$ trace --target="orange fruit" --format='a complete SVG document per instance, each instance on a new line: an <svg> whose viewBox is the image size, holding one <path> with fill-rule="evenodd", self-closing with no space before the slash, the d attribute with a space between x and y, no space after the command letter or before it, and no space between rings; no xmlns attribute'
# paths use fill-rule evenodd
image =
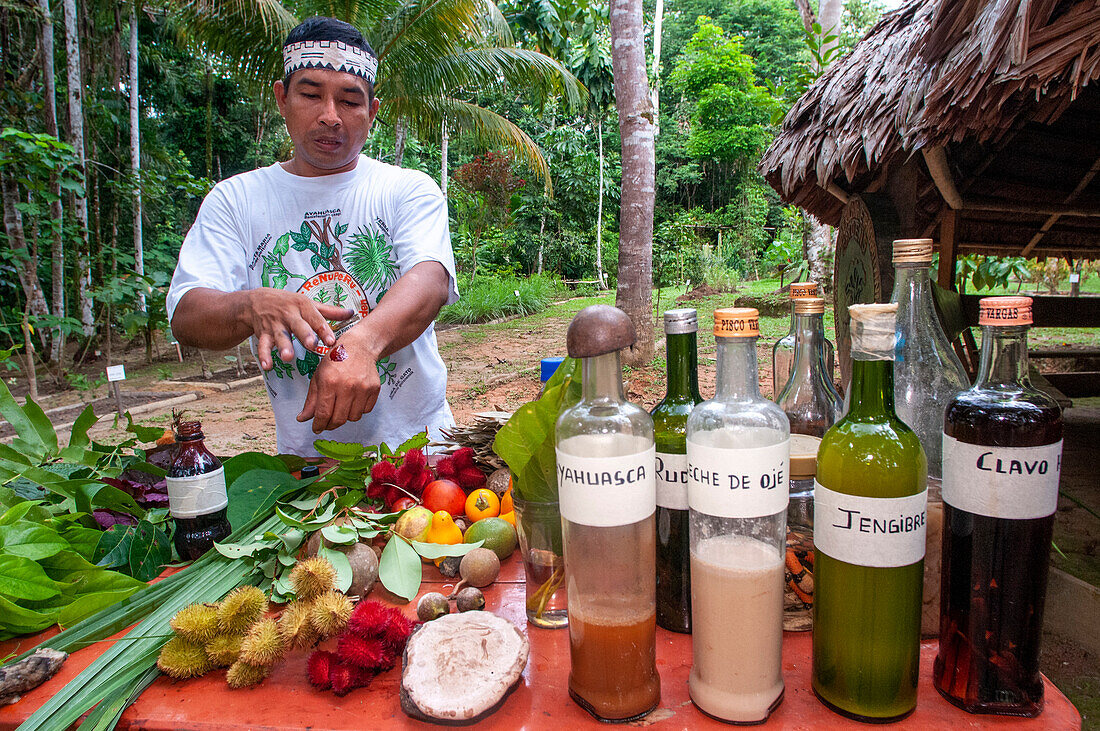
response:
<svg viewBox="0 0 1100 731"><path fill-rule="evenodd" d="M462 531L455 524L448 511L442 510L436 512L433 517L431 526L426 536L427 542L446 545L452 545L462 543L463 539Z"/></svg>
<svg viewBox="0 0 1100 731"><path fill-rule="evenodd" d="M486 488L480 488L471 492L465 501L465 513L472 523L487 518L499 516L501 508L501 502L494 492Z"/></svg>
<svg viewBox="0 0 1100 731"><path fill-rule="evenodd" d="M500 502L500 513L503 517L503 514L514 511L513 497L511 483L509 487L505 492Z"/></svg>
<svg viewBox="0 0 1100 731"><path fill-rule="evenodd" d="M508 522L516 529L515 516L514 511L510 511L505 513L501 513L500 518Z"/></svg>

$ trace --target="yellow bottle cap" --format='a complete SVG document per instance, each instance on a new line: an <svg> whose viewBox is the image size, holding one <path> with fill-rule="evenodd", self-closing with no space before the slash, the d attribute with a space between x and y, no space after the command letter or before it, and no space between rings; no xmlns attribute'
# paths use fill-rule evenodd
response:
<svg viewBox="0 0 1100 731"><path fill-rule="evenodd" d="M714 316L714 337L759 337L759 314L756 308L723 308L715 311Z"/></svg>

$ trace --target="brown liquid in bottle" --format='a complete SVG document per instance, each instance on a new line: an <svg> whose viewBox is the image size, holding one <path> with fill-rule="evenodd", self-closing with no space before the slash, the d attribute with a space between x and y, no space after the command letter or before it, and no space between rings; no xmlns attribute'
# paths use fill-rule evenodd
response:
<svg viewBox="0 0 1100 731"><path fill-rule="evenodd" d="M169 482L170 508L175 523L174 544L181 559L187 561L197 559L213 547L214 542L223 540L232 532L227 517L227 504L206 514L179 516L179 502L172 503L173 485ZM167 475L169 479L194 477L222 471L222 463L205 446L200 421L182 422L178 429L178 445ZM224 476L220 474L221 482L205 489L220 490L223 497L225 491Z"/></svg>

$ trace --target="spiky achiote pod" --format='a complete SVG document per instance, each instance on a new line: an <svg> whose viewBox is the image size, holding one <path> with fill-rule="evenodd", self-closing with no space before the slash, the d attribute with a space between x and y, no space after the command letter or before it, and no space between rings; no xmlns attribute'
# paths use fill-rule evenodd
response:
<svg viewBox="0 0 1100 731"><path fill-rule="evenodd" d="M267 598L263 591L254 586L242 586L230 592L218 606L217 618L219 628L224 632L231 634L242 634L263 616L268 607Z"/></svg>
<svg viewBox="0 0 1100 731"><path fill-rule="evenodd" d="M231 666L227 672L226 677L227 684L232 688L240 688L252 686L259 684L267 675L270 669L269 667L251 665L243 661L237 661Z"/></svg>
<svg viewBox="0 0 1100 731"><path fill-rule="evenodd" d="M187 641L181 637L173 637L162 648L157 661L158 668L163 672L171 677L179 679L198 677L212 669L213 664L201 645Z"/></svg>
<svg viewBox="0 0 1100 731"><path fill-rule="evenodd" d="M264 619L251 626L241 645L240 659L250 665L268 667L280 660L286 649L275 619Z"/></svg>
<svg viewBox="0 0 1100 731"><path fill-rule="evenodd" d="M220 634L208 641L205 646L205 651L216 667L228 667L237 661L243 640L243 635Z"/></svg>
<svg viewBox="0 0 1100 731"><path fill-rule="evenodd" d="M322 557L313 557L298 562L290 574L290 583L297 597L302 600L309 601L325 593L333 590L336 577L336 572L331 563Z"/></svg>
<svg viewBox="0 0 1100 731"><path fill-rule="evenodd" d="M218 608L217 604L193 604L178 611L169 622L169 626L182 638L193 644L203 644L212 638L218 630L218 623L217 618Z"/></svg>
<svg viewBox="0 0 1100 731"><path fill-rule="evenodd" d="M299 649L311 647L320 640L320 635L309 620L313 603L300 601L294 601L287 605L279 618L278 623L280 632L288 649Z"/></svg>
<svg viewBox="0 0 1100 731"><path fill-rule="evenodd" d="M331 665L337 661L336 657L333 653L321 650L317 650L312 653L308 659L307 664L307 677L310 683L319 689L325 690L331 687L331 682L329 677Z"/></svg>
<svg viewBox="0 0 1100 731"><path fill-rule="evenodd" d="M320 635L323 640L335 636L346 627L353 608L351 601L341 593L331 590L319 596L313 601L310 613L310 621L312 626Z"/></svg>

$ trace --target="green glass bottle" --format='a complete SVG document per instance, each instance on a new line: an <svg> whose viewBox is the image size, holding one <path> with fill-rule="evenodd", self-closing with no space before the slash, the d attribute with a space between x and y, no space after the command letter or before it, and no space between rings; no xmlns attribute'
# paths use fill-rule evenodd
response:
<svg viewBox="0 0 1100 731"><path fill-rule="evenodd" d="M658 625L670 631L689 633L691 628L690 560L688 518L686 437L686 422L694 406L703 401L698 389L697 360L697 311L691 307L666 311L663 316L666 337L667 383L666 395L651 412L654 422L656 449L657 510L656 583L656 620Z"/></svg>
<svg viewBox="0 0 1100 731"><path fill-rule="evenodd" d="M927 462L918 438L895 414L893 377L894 337L897 304L885 305L854 305L850 307L853 361L849 412L824 435L818 454L814 523L816 552L812 683L815 694L832 710L860 721L885 722L902 719L916 707L927 496L926 488Z"/></svg>

